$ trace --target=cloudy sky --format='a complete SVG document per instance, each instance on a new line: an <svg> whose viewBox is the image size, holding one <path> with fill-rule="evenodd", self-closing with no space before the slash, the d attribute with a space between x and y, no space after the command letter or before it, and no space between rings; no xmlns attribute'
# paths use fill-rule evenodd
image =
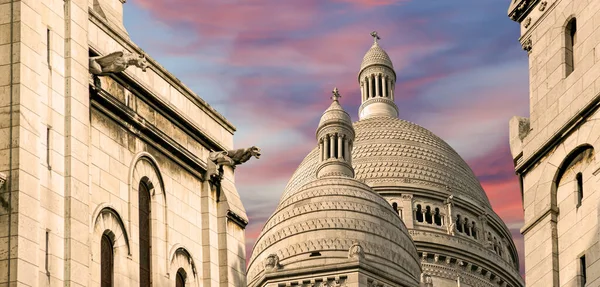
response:
<svg viewBox="0 0 600 287"><path fill-rule="evenodd" d="M337 85L342 95L342 104L356 121L360 98L357 74L363 56L372 44L371 31L377 30L383 39L379 42L393 60L398 78L395 94L401 118L414 122L432 131L448 142L470 165L481 182L495 210L505 221L511 230L523 261L523 241L519 231L523 216L518 180L514 173L508 145L508 120L512 115L528 116L528 77L527 56L518 43L519 27L506 16L509 0L427 0L218 0L132 0L125 4L126 26L133 41L225 116L239 129L234 138L236 147L260 146L263 154L260 160L252 160L236 170L237 186L251 220L246 233L248 254L267 217L273 212L286 183L301 160L316 144L314 133L321 114L328 106L332 88Z"/></svg>

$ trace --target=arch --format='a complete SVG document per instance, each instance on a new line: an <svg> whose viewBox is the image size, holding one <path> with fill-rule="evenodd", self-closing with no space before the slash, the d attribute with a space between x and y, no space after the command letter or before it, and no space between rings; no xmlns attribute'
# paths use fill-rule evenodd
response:
<svg viewBox="0 0 600 287"><path fill-rule="evenodd" d="M93 229L92 234L98 234L103 235L109 230L112 234L113 244L117 244L121 236L123 237L123 242L127 249L127 255L131 255L130 244L129 236L122 219L119 214L113 206L107 203L102 203L97 207L95 212L93 213L94 219L91 225Z"/></svg>
<svg viewBox="0 0 600 287"><path fill-rule="evenodd" d="M557 197L557 193L560 181L567 170L573 165L583 159L586 155L590 157L593 152L594 148L589 144L581 144L573 149L562 161L558 167L553 178L551 189L551 208L557 210L558 206Z"/></svg>
<svg viewBox="0 0 600 287"><path fill-rule="evenodd" d="M187 275L184 269L183 268L179 268L177 271L176 276L176 287L184 287L186 283L187 277Z"/></svg>
<svg viewBox="0 0 600 287"><path fill-rule="evenodd" d="M129 172L129 218L132 218L132 210L137 210L139 207L139 187L141 182L149 189L150 199L151 220L156 222L162 226L161 228L151 229L151 233L150 246L156 246L159 244L164 244L163 248L152 248L151 260L152 272L152 282L159 279L155 278L156 274L167 273L169 264L166 253L168 249L168 210L166 192L161 170L156 159L152 155L147 152L140 152L133 157ZM133 230L135 224L140 224L131 220L129 222L129 229ZM157 254L160 250L163 254Z"/></svg>
<svg viewBox="0 0 600 287"><path fill-rule="evenodd" d="M421 204L417 204L416 209L415 219L419 222L423 222L423 213Z"/></svg>
<svg viewBox="0 0 600 287"><path fill-rule="evenodd" d="M110 239L113 253L113 270L113 282L120 282L128 277L127 271L129 259L131 254L129 237L124 224L118 212L108 204L104 203L99 205L94 213L95 217L92 222L93 228L91 234L91 268L101 271L102 267L102 248L103 240ZM92 272L93 276L91 279L93 286L101 286L101 272Z"/></svg>
<svg viewBox="0 0 600 287"><path fill-rule="evenodd" d="M200 280L199 280L195 262L192 255L190 253L185 247L180 244L175 244L171 249L169 258L170 266L169 268L170 274L174 274L172 279L175 283L181 270L183 270L184 279L185 279L186 286L199 286Z"/></svg>
<svg viewBox="0 0 600 287"><path fill-rule="evenodd" d="M102 287L112 287L114 283L114 258L113 237L109 232L105 232L102 236L101 241L101 250L100 254L101 258L101 270L100 274L101 278L100 282Z"/></svg>

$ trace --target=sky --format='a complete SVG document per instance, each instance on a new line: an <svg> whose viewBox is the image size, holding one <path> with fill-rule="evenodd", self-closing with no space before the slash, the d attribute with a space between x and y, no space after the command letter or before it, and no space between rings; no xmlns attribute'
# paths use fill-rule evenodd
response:
<svg viewBox="0 0 600 287"><path fill-rule="evenodd" d="M451 145L469 164L480 181L495 211L510 228L518 250L523 274L523 239L519 232L524 220L518 182L509 149L508 122L513 115L529 116L527 54L518 43L519 25L507 18L508 0L428 0L218 0L132 0L125 3L125 25L132 40L235 125L235 148L258 146L263 150L260 160L253 159L236 169L236 184L250 221L245 233L248 256L266 220L275 209L287 182L303 158L316 146L315 131L322 112L329 106L332 88L338 87L342 96L341 103L356 122L360 103L360 88L356 79L362 58L373 42L370 32L376 30L381 37L380 44L391 57L398 77L395 92L400 118L416 123L432 131Z"/></svg>

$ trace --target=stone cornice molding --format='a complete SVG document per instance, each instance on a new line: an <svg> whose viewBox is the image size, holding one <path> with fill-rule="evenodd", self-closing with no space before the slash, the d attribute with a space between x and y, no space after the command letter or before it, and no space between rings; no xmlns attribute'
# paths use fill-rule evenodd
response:
<svg viewBox="0 0 600 287"><path fill-rule="evenodd" d="M169 83L173 87L183 94L188 99L202 110L209 116L230 132L233 133L237 129L225 117L218 112L186 86L178 79L161 65L148 55L145 56L150 68ZM143 55L143 50L130 40L126 35L110 26L98 13L89 7L88 11L89 17L89 21L96 25L122 46L129 50ZM126 71L122 74L127 74L129 78L134 78Z"/></svg>
<svg viewBox="0 0 600 287"><path fill-rule="evenodd" d="M236 213L230 210L228 210L226 215L229 220L230 220L239 226L243 229L248 225L249 221L244 218Z"/></svg>
<svg viewBox="0 0 600 287"><path fill-rule="evenodd" d="M189 172L202 180L207 168L207 164L180 144L153 125L148 123L135 112L104 90L95 88L90 88L90 98L91 106L127 130L155 148Z"/></svg>
<svg viewBox="0 0 600 287"><path fill-rule="evenodd" d="M461 258L462 261L469 262L490 271L495 274L499 274L503 278L507 278L513 281L513 286L523 286L522 279L515 266L505 260L494 252L483 247L479 242L459 236L451 236L444 233L438 233L416 230L409 230L414 239L417 246L418 250L429 253L445 255L446 257L450 256L453 258ZM433 237L444 241L448 244L442 245L434 242ZM520 285L516 283L521 281Z"/></svg>
<svg viewBox="0 0 600 287"><path fill-rule="evenodd" d="M518 22L522 22L523 20L529 13L532 9L540 0L512 0L512 1L509 7L508 14L509 18L514 21Z"/></svg>
<svg viewBox="0 0 600 287"><path fill-rule="evenodd" d="M529 170L532 167L536 164L565 139L573 132L579 128L586 120L589 117L600 107L600 93L594 96L588 103L584 105L582 109L553 134L550 138L540 145L541 146L525 157L524 155L519 165L515 166L515 170L516 174L524 176Z"/></svg>

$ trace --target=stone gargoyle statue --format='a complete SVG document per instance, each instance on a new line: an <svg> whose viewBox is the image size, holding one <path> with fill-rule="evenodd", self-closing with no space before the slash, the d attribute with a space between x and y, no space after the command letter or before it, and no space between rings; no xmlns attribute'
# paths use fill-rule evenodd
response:
<svg viewBox="0 0 600 287"><path fill-rule="evenodd" d="M90 57L89 62L89 72L94 75L99 76L104 76L110 74L118 73L123 71L132 65L141 68L145 72L148 65L147 61L144 54L125 53L122 51L118 51L104 56Z"/></svg>
<svg viewBox="0 0 600 287"><path fill-rule="evenodd" d="M210 152L207 163L207 171L206 178L209 180L214 180L216 176L220 178L220 168L223 166L229 166L234 167L244 163L252 157L259 159L261 154L259 148L255 146L251 146L253 147L233 150L228 151Z"/></svg>

